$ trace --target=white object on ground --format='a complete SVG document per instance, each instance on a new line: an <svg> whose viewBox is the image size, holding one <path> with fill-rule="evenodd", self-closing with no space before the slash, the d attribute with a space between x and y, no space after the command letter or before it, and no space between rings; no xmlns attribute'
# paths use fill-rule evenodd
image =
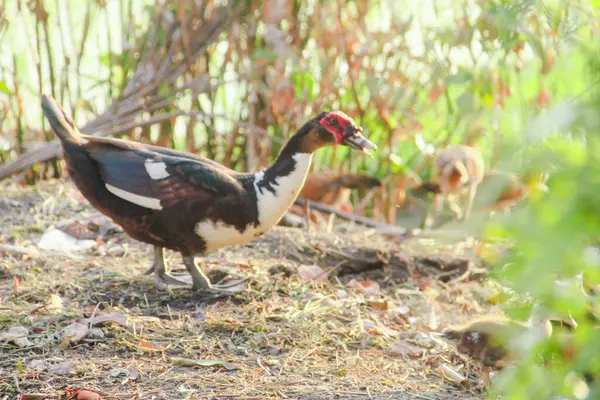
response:
<svg viewBox="0 0 600 400"><path fill-rule="evenodd" d="M38 248L46 250L71 251L79 251L88 249L96 246L96 242L93 240L79 240L58 229L50 228L43 235L38 244Z"/></svg>

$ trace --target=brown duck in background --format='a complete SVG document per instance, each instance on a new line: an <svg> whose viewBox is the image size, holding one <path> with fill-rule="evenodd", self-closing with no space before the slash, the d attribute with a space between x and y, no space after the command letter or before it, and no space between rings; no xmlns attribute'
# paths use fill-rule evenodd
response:
<svg viewBox="0 0 600 400"><path fill-rule="evenodd" d="M484 381L489 382L489 374L491 370L504 368L514 360L516 354L540 340L551 338L553 331L552 321L564 321L572 326L578 326L571 316L564 317L543 309L540 305L535 305L527 322L516 321L503 317L492 317L475 320L465 325L447 328L442 334L444 338L455 344L458 352L482 363L484 367Z"/></svg>
<svg viewBox="0 0 600 400"><path fill-rule="evenodd" d="M350 195L352 190L366 191L381 186L381 182L377 179L363 174L356 174L350 173L342 174L332 171L326 171L318 173L313 173L308 175L299 197L308 200L319 202L336 208L344 212L352 212L352 207L350 203ZM289 210L294 214L302 216L305 214L305 207L296 205Z"/></svg>
<svg viewBox="0 0 600 400"><path fill-rule="evenodd" d="M415 189L415 193L430 192L434 193L433 204L433 215L427 218L425 225L430 226L435 218L439 217L443 209L444 202L447 202L455 217L460 220L468 218L477 190L478 185L482 182L485 171L485 164L482 154L476 147L476 142L484 133L484 129L479 127L472 130L467 136L464 144L448 147L439 152L434 161L434 173L431 181L425 182ZM459 197L466 196L462 208L457 202Z"/></svg>
<svg viewBox="0 0 600 400"><path fill-rule="evenodd" d="M534 191L547 192L548 188L542 183L542 175L520 177L519 175L499 170L491 170L485 176L479 187L476 198L474 199L473 206L474 209L486 209L498 212L505 212L518 204L530 195Z"/></svg>
<svg viewBox="0 0 600 400"><path fill-rule="evenodd" d="M149 271L160 285L185 284L167 274L164 257L164 248L179 252L192 279L193 289L203 291L232 292L213 286L195 262L195 256L223 247L247 242L263 234L277 224L295 200L302 188L311 164L313 152L324 146L344 145L364 153L377 147L361 134L362 130L351 118L341 112L322 112L307 122L288 140L271 166L256 173L242 173L231 170L213 161L193 154L131 141L81 135L63 109L50 97L42 96L42 110L62 144L70 177L86 199L97 209L123 228L130 237L154 246L154 263Z"/></svg>
<svg viewBox="0 0 600 400"><path fill-rule="evenodd" d="M477 142L485 133L485 128L475 124L465 136L464 144L445 148L437 156L434 162L434 173L432 179L417 186L413 191L417 196L427 193L433 193L433 212L425 219L425 226L430 226L435 218L439 216L443 208L443 203L447 202L451 211L457 219L466 219L474 209L483 209L503 212L514 206L533 193L547 192L548 188L542 183L545 174L538 171L529 171L522 178L515 174L498 170L491 170L486 173L484 159L477 147ZM459 197L466 195L462 207L458 203Z"/></svg>
<svg viewBox="0 0 600 400"><path fill-rule="evenodd" d="M493 170L488 172L481 183L479 192L474 201L474 209L487 206L493 210L501 212L510 208L521 202L527 196L528 190L527 185L515 174L497 170Z"/></svg>
<svg viewBox="0 0 600 400"><path fill-rule="evenodd" d="M463 326L451 327L443 332L443 337L454 343L459 353L461 353L475 360L481 361L483 365L487 367L500 368L504 367L509 360L512 359L512 355L503 342L502 338L508 335L517 335L526 331L528 327L526 323L515 321L501 317L496 318L487 318L473 321ZM543 325L547 331L551 332L551 326Z"/></svg>
<svg viewBox="0 0 600 400"><path fill-rule="evenodd" d="M498 170L490 170L484 177L482 181L478 186L476 194L472 204L472 210L485 210L499 212L505 212L514 207L528 197L533 191L540 192L547 192L548 188L541 180L541 176L537 177L521 178L516 174ZM421 193L430 192L436 194L442 193L438 183L430 181L422 184L416 189L416 193Z"/></svg>

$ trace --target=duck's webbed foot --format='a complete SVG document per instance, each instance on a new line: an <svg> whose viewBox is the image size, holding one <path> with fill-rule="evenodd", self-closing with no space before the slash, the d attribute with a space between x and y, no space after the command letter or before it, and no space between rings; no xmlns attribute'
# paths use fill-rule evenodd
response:
<svg viewBox="0 0 600 400"><path fill-rule="evenodd" d="M247 279L243 279L224 285L213 285L206 276L196 264L193 256L183 256L184 265L185 265L192 278L193 285L192 288L196 291L222 295L233 295L245 291L241 284Z"/></svg>
<svg viewBox="0 0 600 400"><path fill-rule="evenodd" d="M153 264L150 269L145 272L146 276L153 273L155 274L155 280L157 288L163 290L168 289L171 287L189 287L189 283L175 278L170 275L166 272L166 266L164 258L164 248L154 246L154 260Z"/></svg>

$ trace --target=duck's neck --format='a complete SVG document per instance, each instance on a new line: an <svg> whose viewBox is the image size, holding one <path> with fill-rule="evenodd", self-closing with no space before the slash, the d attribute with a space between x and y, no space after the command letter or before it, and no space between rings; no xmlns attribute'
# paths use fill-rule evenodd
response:
<svg viewBox="0 0 600 400"><path fill-rule="evenodd" d="M258 219L261 226L268 229L276 224L295 201L304 184L307 175L310 168L312 157L312 153L300 152L286 146L281 152L273 165L255 174L254 187L256 193L258 212Z"/></svg>

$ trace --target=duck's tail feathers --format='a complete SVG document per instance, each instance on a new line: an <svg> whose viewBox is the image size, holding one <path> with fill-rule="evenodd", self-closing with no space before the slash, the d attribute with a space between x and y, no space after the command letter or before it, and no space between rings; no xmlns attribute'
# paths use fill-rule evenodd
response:
<svg viewBox="0 0 600 400"><path fill-rule="evenodd" d="M75 126L73 120L69 117L58 103L51 96L43 95L41 97L41 103L43 112L56 134L63 143L67 142L74 144L80 144L81 140L79 132Z"/></svg>
<svg viewBox="0 0 600 400"><path fill-rule="evenodd" d="M466 184L470 182L470 176L469 171L465 165L462 161L456 161L451 164L450 163L443 172L444 177L450 182L455 182L461 184Z"/></svg>
<svg viewBox="0 0 600 400"><path fill-rule="evenodd" d="M439 183L440 182L431 181L427 181L414 188L414 192L417 194L422 194L429 193L440 194L441 192L441 187Z"/></svg>

